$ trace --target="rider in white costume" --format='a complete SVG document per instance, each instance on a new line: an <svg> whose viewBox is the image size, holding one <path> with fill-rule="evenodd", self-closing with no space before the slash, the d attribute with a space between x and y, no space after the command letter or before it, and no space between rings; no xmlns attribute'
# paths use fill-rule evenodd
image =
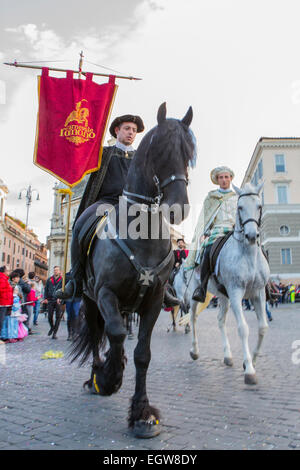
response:
<svg viewBox="0 0 300 470"><path fill-rule="evenodd" d="M191 245L189 249L189 254L185 264L185 269L192 269L201 263L201 285L195 291L192 299L204 303L206 295L208 280L210 276L210 263L209 259L211 247L216 239L225 235L233 229L235 223L237 206L237 195L230 187L234 174L232 170L225 166L220 166L212 170L210 175L213 183L219 185L219 189L215 190L209 192L204 202L202 210L199 217Z"/></svg>

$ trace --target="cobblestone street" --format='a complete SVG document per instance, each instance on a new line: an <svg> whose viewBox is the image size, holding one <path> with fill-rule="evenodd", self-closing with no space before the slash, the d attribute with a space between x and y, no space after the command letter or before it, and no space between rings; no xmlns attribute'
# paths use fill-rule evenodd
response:
<svg viewBox="0 0 300 470"><path fill-rule="evenodd" d="M158 437L146 440L134 439L127 428L127 414L130 398L134 394L135 372L133 362L133 350L136 344L137 330L134 326L134 340L126 339L125 348L128 359L121 391L110 397L103 397L90 394L82 388L82 383L90 377L90 365L79 368L77 364L70 364L67 355L68 348L66 323L62 321L56 342L47 336L48 324L44 314L40 314L39 324L35 329L35 334L18 343L1 346L0 411L0 449L54 449L157 450L248 449L300 449L300 409L299 386L300 365L292 358L297 358L294 342L300 339L300 303L272 308L273 319L269 326L256 367L258 384L254 386L245 386L243 376L241 344L232 312L228 315L227 326L233 354L234 364L231 368L223 364L221 339L217 323L217 308L206 309L198 319L198 331L200 346L200 359L194 362L190 357L191 333L185 334L183 327L178 327L176 332L166 330L171 323L169 313L161 312L152 337L152 357L148 374L148 394L150 403L160 409L162 417L162 432ZM257 335L257 323L254 311L244 311L250 330L250 344L253 351ZM48 350L62 351L65 357L47 360L40 358Z"/></svg>

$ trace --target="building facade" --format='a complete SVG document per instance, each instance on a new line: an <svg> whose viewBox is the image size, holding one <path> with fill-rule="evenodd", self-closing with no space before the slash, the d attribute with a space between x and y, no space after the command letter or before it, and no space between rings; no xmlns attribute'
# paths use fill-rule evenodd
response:
<svg viewBox="0 0 300 470"><path fill-rule="evenodd" d="M54 200L53 211L51 219L51 225L50 234L47 238L47 247L49 251L49 273L52 274L54 266L59 266L63 272L64 266L64 259L66 235L66 230L68 207L68 196L63 191L68 187L62 183L57 183L54 187ZM70 271L70 248L72 236L72 228L76 215L89 175L87 175L79 184L72 189L70 216L68 239L68 252L66 262L66 272Z"/></svg>
<svg viewBox="0 0 300 470"><path fill-rule="evenodd" d="M9 270L11 271L17 268L23 268L27 276L29 272L35 272L44 281L46 281L48 269L47 260L47 247L39 241L37 235L32 230L28 229L26 231L26 245L25 242L25 224L19 220L5 213L4 220L3 235L1 247L1 264L8 266Z"/></svg>
<svg viewBox="0 0 300 470"><path fill-rule="evenodd" d="M48 267L47 260L47 247L39 241L37 235L31 230L26 228L23 222L11 216L4 212L6 198L9 191L6 185L0 179L0 261L1 265L6 265L10 271L19 268L24 269L26 275L30 272L35 272L44 282L47 278ZM25 234L26 236L26 244L25 241Z"/></svg>
<svg viewBox="0 0 300 470"><path fill-rule="evenodd" d="M269 138L263 137L258 141L243 180L242 187L247 181L256 184L265 181L261 195L263 205L261 237L263 246L268 253L272 280L285 283L292 282L300 283L300 138Z"/></svg>
<svg viewBox="0 0 300 470"><path fill-rule="evenodd" d="M7 185L4 183L2 179L0 179L0 261L1 263L2 256L2 252L4 237L4 229L5 223L4 225L5 217L5 213L4 209L5 207L5 202L7 198L7 196L9 192Z"/></svg>

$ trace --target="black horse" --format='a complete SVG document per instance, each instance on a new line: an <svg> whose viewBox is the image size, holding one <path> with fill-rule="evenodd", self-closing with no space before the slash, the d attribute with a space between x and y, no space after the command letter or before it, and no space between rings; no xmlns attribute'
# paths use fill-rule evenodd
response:
<svg viewBox="0 0 300 470"><path fill-rule="evenodd" d="M168 225L165 221L165 216L169 215L170 223L179 223L187 216L188 198L187 192L188 174L188 166L194 163L195 148L193 135L189 128L192 118L192 107L182 120L166 119L166 106L164 102L159 108L157 116L158 125L146 134L140 144L131 164L125 189L116 210L115 225L109 213L106 228L106 235L95 239L86 262L83 301L83 307L86 321L80 334L75 341L73 351L73 360L81 356L81 364L85 362L92 352L93 358L91 377L85 384L91 392L103 395L110 395L118 391L121 386L126 359L123 345L127 331L124 325L124 316L130 312L138 312L140 319L138 341L134 353L134 361L136 369L136 385L129 412L128 424L136 437L151 437L160 433L159 411L150 405L146 391L146 376L151 356L150 343L152 331L161 309L164 293L164 286L168 279L174 263L174 257L169 234L166 238L164 231ZM147 224L146 236L138 238L129 236L125 240L120 236L121 224L124 220L124 206L126 225L130 233L131 224L137 224L137 217L130 214L131 209L136 206ZM180 211L168 213L168 208L175 203ZM107 349L106 337L110 341Z"/></svg>

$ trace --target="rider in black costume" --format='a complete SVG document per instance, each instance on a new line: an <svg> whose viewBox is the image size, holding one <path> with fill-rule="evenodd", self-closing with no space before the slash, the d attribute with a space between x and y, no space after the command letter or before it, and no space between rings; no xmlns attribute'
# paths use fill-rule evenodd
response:
<svg viewBox="0 0 300 470"><path fill-rule="evenodd" d="M97 217L96 213L99 205L107 204L111 206L119 203L119 198L122 194L126 181L129 168L136 150L132 147L136 134L144 131L144 125L142 119L138 116L128 114L115 118L110 127L110 133L116 140L115 145L104 147L103 150L101 166L99 170L91 174L85 189L75 220L72 233L71 254L71 264L70 281L66 284L64 292L61 288L55 295L61 299L68 299L74 297L82 296L82 281L84 273L84 267L79 257L80 249L78 237L81 230L85 223L90 219L91 223ZM166 293L165 298L165 303L169 304L176 305L177 301L170 294Z"/></svg>

